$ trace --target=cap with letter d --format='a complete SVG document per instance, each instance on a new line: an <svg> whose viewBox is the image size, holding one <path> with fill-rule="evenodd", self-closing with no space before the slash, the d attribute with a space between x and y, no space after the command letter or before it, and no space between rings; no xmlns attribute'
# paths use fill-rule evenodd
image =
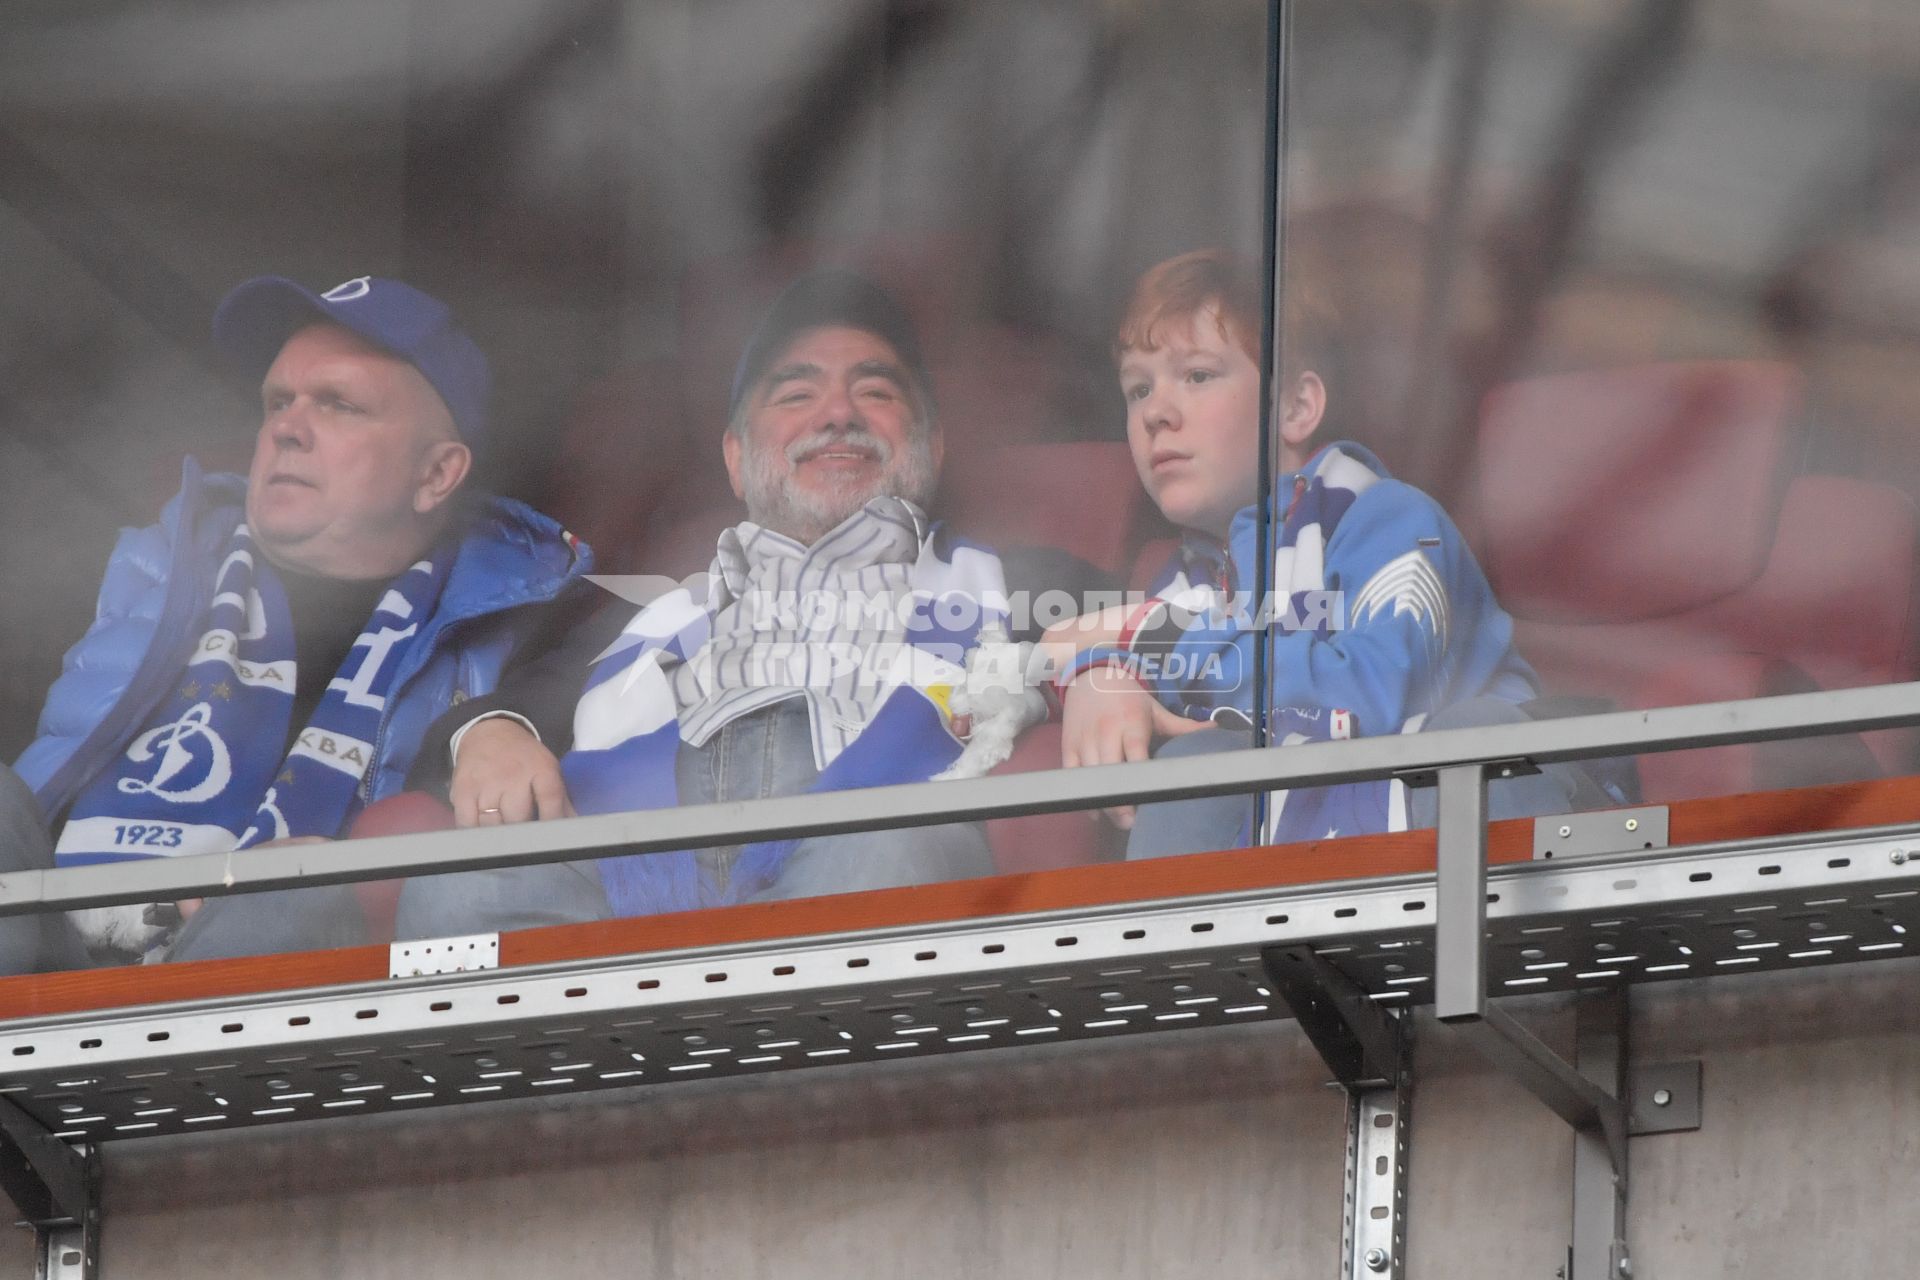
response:
<svg viewBox="0 0 1920 1280"><path fill-rule="evenodd" d="M320 321L336 324L413 365L441 396L463 441L477 450L485 439L491 373L485 356L446 303L402 281L363 275L319 294L286 277L261 276L238 285L218 304L213 321L213 341L250 376L263 377L288 339L306 325Z"/></svg>

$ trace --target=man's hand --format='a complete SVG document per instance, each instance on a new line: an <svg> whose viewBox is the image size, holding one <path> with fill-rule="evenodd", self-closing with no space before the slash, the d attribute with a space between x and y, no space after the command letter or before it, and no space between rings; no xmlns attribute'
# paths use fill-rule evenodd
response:
<svg viewBox="0 0 1920 1280"><path fill-rule="evenodd" d="M476 723L462 738L449 789L457 826L468 827L550 819L575 815L555 756L519 722L503 717Z"/></svg>
<svg viewBox="0 0 1920 1280"><path fill-rule="evenodd" d="M1136 678L1114 667L1095 667L1076 678L1068 689L1063 714L1063 766L1068 768L1149 760L1155 739L1182 735L1209 727L1206 722L1189 720L1166 709ZM1116 806L1103 811L1121 830L1132 828L1135 806Z"/></svg>

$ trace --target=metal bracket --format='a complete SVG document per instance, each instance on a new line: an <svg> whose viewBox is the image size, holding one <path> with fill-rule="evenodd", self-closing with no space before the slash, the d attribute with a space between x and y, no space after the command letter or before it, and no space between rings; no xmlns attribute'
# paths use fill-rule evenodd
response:
<svg viewBox="0 0 1920 1280"><path fill-rule="evenodd" d="M1626 1089L1627 1007L1624 988L1582 993L1578 1000L1575 1060L1570 1064L1504 1012L1488 1005L1485 954L1487 893L1487 784L1491 766L1473 764L1446 767L1439 772L1435 984L1435 1016L1459 1029L1485 1057L1563 1118L1575 1131L1572 1240L1566 1280L1615 1280L1631 1273L1625 1240L1628 1170Z"/></svg>
<svg viewBox="0 0 1920 1280"><path fill-rule="evenodd" d="M1569 1280L1617 1280L1632 1275L1626 1240L1629 1171L1626 1142L1626 1097L1628 1042L1628 1008L1625 988L1581 994L1577 1003L1574 1064L1578 1074L1591 1082L1605 1097L1600 1125L1577 1125L1575 1131Z"/></svg>
<svg viewBox="0 0 1920 1280"><path fill-rule="evenodd" d="M1449 766L1448 768L1471 768L1484 771L1484 776L1497 780L1537 775L1541 769L1531 760L1521 756L1466 766ZM1437 786L1447 769L1418 769L1398 771L1392 777L1410 789L1421 789Z"/></svg>
<svg viewBox="0 0 1920 1280"><path fill-rule="evenodd" d="M1666 805L1558 815L1536 818L1534 824L1533 856L1535 860L1562 859L1601 854L1664 848L1669 844L1669 811Z"/></svg>
<svg viewBox="0 0 1920 1280"><path fill-rule="evenodd" d="M1262 954L1263 963L1278 997L1287 1005L1340 1084L1350 1090L1393 1086L1405 1058L1405 1021L1372 1000L1365 991L1307 944L1266 949Z"/></svg>
<svg viewBox="0 0 1920 1280"><path fill-rule="evenodd" d="M0 1186L20 1211L22 1220L37 1231L38 1275L45 1280L95 1280L98 1274L100 1215L100 1166L97 1146L72 1147L11 1101L0 1098Z"/></svg>
<svg viewBox="0 0 1920 1280"><path fill-rule="evenodd" d="M1380 1007L1359 987L1307 945L1266 949L1262 958L1277 998L1288 1006L1348 1096L1346 1174L1341 1273L1343 1280L1405 1280L1407 1173L1412 1080L1410 1023L1405 1015Z"/></svg>
<svg viewBox="0 0 1920 1280"><path fill-rule="evenodd" d="M390 948L389 978L417 977L497 969L499 964L499 933L489 933L447 937L392 944Z"/></svg>

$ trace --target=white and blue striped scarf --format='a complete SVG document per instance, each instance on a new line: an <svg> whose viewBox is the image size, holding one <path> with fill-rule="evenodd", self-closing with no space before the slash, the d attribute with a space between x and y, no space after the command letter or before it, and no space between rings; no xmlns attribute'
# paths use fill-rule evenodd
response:
<svg viewBox="0 0 1920 1280"><path fill-rule="evenodd" d="M911 598L913 571L927 534L926 520L915 506L898 498L882 496L810 545L747 521L722 533L712 571L725 604L713 618L711 638L692 660L672 668L676 702L681 710L683 741L701 746L722 726L746 713L798 695L806 700L816 768L823 768L857 737L888 691L862 676L866 658L907 641L906 621L897 605Z"/></svg>
<svg viewBox="0 0 1920 1280"><path fill-rule="evenodd" d="M952 698L966 683L966 661L985 624L1005 624L1006 588L999 557L984 549L949 540L937 530L923 541L910 573L911 601L904 643L893 653L872 718L824 767L808 791L819 792L929 780L952 765L964 749L951 730ZM696 660L712 637L715 618L729 601L717 572L697 591L683 586L649 605L628 625L619 643L592 668L574 720L574 745L561 764L574 805L583 814L673 807L679 802L675 767L683 736L682 710L674 693L675 668ZM786 838L744 846L725 886L714 886L702 875L692 850L601 859L601 878L615 916L654 914L741 901L773 883L800 842Z"/></svg>
<svg viewBox="0 0 1920 1280"><path fill-rule="evenodd" d="M1338 447L1330 447L1311 467L1274 494L1277 522L1272 576L1266 587L1275 603L1276 616L1315 620L1315 631L1324 639L1366 610L1367 600L1339 601L1338 612L1325 606L1325 555L1335 531L1356 500L1381 479L1380 473ZM1395 779L1269 793L1261 840L1282 845L1362 832L1404 831L1409 824L1405 784ZM1225 562L1214 548L1188 545L1172 578L1154 593L1193 615L1207 615L1223 585ZM1272 706L1268 723L1268 740L1278 747L1350 737L1353 718L1341 708L1314 706ZM1251 725L1246 714L1224 709L1213 715L1217 723ZM1427 717L1422 713L1387 731L1417 732ZM1244 839L1251 844L1255 833L1249 828Z"/></svg>
<svg viewBox="0 0 1920 1280"><path fill-rule="evenodd" d="M65 865L228 851L291 836L337 836L360 807L359 785L370 767L391 683L439 596L453 557L448 547L413 565L392 582L290 750L285 747L296 686L296 650L292 616L284 588L243 524L235 530L217 577L206 628L195 645L179 683L126 748L116 765L92 780L76 799L56 847L56 862Z"/></svg>

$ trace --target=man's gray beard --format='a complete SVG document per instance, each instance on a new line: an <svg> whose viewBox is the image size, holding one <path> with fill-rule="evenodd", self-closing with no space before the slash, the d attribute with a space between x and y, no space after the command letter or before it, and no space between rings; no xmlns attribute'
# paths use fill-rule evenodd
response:
<svg viewBox="0 0 1920 1280"><path fill-rule="evenodd" d="M816 435L791 444L783 454L748 444L743 486L749 520L810 546L876 497L901 497L926 510L937 482L929 432L916 427L904 448L897 453L885 442L865 431L835 432L834 442L863 445L878 452L884 469L872 482L849 478L818 491L799 491L788 484L794 457L821 442Z"/></svg>

